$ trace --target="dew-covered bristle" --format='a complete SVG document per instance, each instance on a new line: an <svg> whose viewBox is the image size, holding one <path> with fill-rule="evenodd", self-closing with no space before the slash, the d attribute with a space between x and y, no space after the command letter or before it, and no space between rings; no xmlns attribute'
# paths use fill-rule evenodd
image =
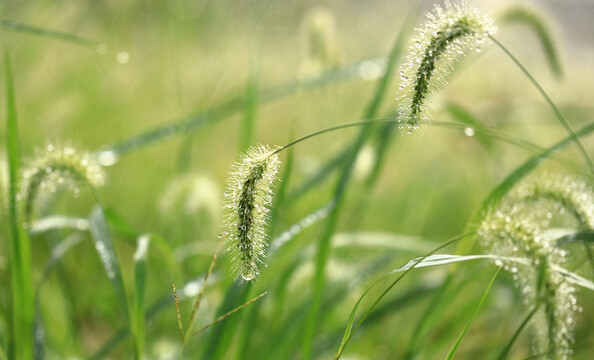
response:
<svg viewBox="0 0 594 360"><path fill-rule="evenodd" d="M92 157L85 153L82 153L69 146L59 147L61 146L48 145L44 150L38 152L36 158L31 161L30 165L25 168L23 172L23 180L19 197L23 211L23 219L26 225L30 220L34 211L35 203L40 192L45 192L54 193L60 188L65 188L72 191L76 197L80 190L80 186L87 183L95 187L103 185L105 180L105 176L102 167L95 162Z"/></svg>
<svg viewBox="0 0 594 360"><path fill-rule="evenodd" d="M543 180L528 182L504 199L498 209L493 209L481 224L478 231L482 247L491 254L508 257L527 259L533 266L518 266L498 259L496 263L511 272L526 304L533 307L541 301L541 305L533 320L534 338L534 352L539 353L553 353L552 358L566 359L571 356L574 331L577 319L576 314L582 310L577 303L575 286L565 280L563 276L552 268L556 266L564 268L567 261L568 252L557 245L556 237L546 230L554 223L591 230L594 223L594 198L591 188L569 177L559 176L546 176Z"/></svg>
<svg viewBox="0 0 594 360"><path fill-rule="evenodd" d="M396 98L399 102L398 111L398 120L400 129L406 132L411 133L419 128L422 123L429 122L429 113L428 97L433 93L437 92L441 85L446 82L446 78L454 62L468 50L480 51L480 46L490 34L494 33L496 29L491 18L477 10L470 7L464 3L455 6L446 1L445 8L436 5L433 12L427 14L428 20L417 30L418 34L412 41L409 47L409 54L406 61L401 67L401 82L399 91Z"/></svg>
<svg viewBox="0 0 594 360"><path fill-rule="evenodd" d="M227 190L225 193L227 213L226 222L227 249L230 254L236 276L248 281L257 278L267 244L267 224L269 209L273 199L273 193L272 188L280 163L278 156L268 147L261 145L250 148L234 168Z"/></svg>

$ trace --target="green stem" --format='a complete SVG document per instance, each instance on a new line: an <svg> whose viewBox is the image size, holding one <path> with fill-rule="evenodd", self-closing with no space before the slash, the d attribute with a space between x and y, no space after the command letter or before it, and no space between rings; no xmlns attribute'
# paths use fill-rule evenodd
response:
<svg viewBox="0 0 594 360"><path fill-rule="evenodd" d="M541 86L521 62L501 43L497 39L490 35L489 38L507 54L510 59L514 62L537 89L545 99L552 109L555 115L558 120L566 130L580 151L593 176L594 174L594 166L590 158L570 125L558 108Z"/></svg>
<svg viewBox="0 0 594 360"><path fill-rule="evenodd" d="M10 249L11 253L10 264L12 277L11 282L13 307L12 316L12 340L15 349L9 350L9 357L26 360L33 358L34 330L34 315L35 311L33 283L31 271L32 267L30 242L26 232L21 225L19 213L17 195L18 189L20 160L18 138L18 131L11 63L8 49L4 47L4 57L6 93L7 125L7 151L9 163L9 215L10 229L12 241Z"/></svg>
<svg viewBox="0 0 594 360"><path fill-rule="evenodd" d="M506 346L502 351L496 360L505 360L507 357L513 345L525 327L532 318L536 313L539 308L541 303L539 302L532 310L524 319Z"/></svg>
<svg viewBox="0 0 594 360"><path fill-rule="evenodd" d="M388 273L377 280L367 289L359 299L352 312L351 313L347 327L344 334L343 339L334 359L337 360L341 357L342 353L351 339L362 324L369 316L373 310L395 285L426 258L440 250L463 239L464 238L475 234L477 232L472 232L466 233L451 239L435 248L418 259L410 268L405 271L387 287L373 303L367 311L361 318L355 327L351 329L354 319L355 313L364 297L366 296L373 287L386 278L394 274L392 272Z"/></svg>
<svg viewBox="0 0 594 360"><path fill-rule="evenodd" d="M290 147L308 139L322 134L346 128L378 124L395 123L395 118L383 118L381 119L369 119L352 122L338 125L327 128L314 132L295 140L290 142L283 146L278 148L268 156L272 156Z"/></svg>
<svg viewBox="0 0 594 360"><path fill-rule="evenodd" d="M471 317L460 334L455 343L446 357L447 360L452 360L458 347L469 328L471 323L474 319L478 313L492 286L495 280L501 269L501 266L496 272L489 283L482 296Z"/></svg>

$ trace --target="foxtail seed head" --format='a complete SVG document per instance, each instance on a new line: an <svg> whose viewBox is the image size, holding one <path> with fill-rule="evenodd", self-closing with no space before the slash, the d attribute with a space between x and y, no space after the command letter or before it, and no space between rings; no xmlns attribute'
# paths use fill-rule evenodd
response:
<svg viewBox="0 0 594 360"><path fill-rule="evenodd" d="M233 265L236 276L248 281L257 277L267 244L267 235L266 231L269 207L272 202L273 193L272 188L280 163L278 156L268 146L259 145L249 149L241 159L239 163L235 165L225 194L226 200L225 208L228 212L226 219L227 250L231 255Z"/></svg>
<svg viewBox="0 0 594 360"><path fill-rule="evenodd" d="M433 12L427 14L428 20L418 30L418 35L412 40L406 63L401 66L401 81L400 90L396 99L400 101L398 112L398 120L400 129L411 133L419 128L420 124L428 120L426 98L432 93L436 92L445 79L452 66L453 62L463 55L467 49L480 51L479 47L489 35L493 34L496 30L491 17L486 15L464 3L453 5L447 0L444 8L436 5Z"/></svg>
<svg viewBox="0 0 594 360"><path fill-rule="evenodd" d="M534 305L540 302L542 304L533 321L535 349L537 353L549 353L554 359L566 359L570 357L576 318L575 313L581 309L577 304L574 286L566 281L552 266L565 267L567 252L556 245L556 239L546 232L553 222L558 223L569 220L566 215L570 215L581 229L591 229L594 224L594 197L592 191L584 184L567 177L549 176L543 181L529 183L508 196L497 209L493 209L482 223L478 231L482 245L489 253L510 257L527 259L533 266L520 267L498 261L508 270L512 272L515 282L521 290L526 303Z"/></svg>
<svg viewBox="0 0 594 360"><path fill-rule="evenodd" d="M64 186L78 195L79 190L78 185L87 183L96 187L103 185L105 178L103 170L88 154L79 152L69 146L60 147L52 145L48 145L43 151L38 152L37 156L23 172L23 180L19 196L22 206L24 223L28 224L32 216L36 199L41 190L48 190L53 193L60 187Z"/></svg>

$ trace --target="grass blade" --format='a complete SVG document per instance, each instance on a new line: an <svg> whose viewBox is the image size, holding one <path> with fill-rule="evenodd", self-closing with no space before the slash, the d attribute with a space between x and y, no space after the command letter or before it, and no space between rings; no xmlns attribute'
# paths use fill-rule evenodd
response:
<svg viewBox="0 0 594 360"><path fill-rule="evenodd" d="M570 136L571 140L575 143L583 157L592 175L594 175L594 166L588 154L579 140L579 138L554 102L552 100L532 75L523 65L505 46L492 36L489 35L489 38L505 52L510 58L520 69L541 94L552 109L555 116Z"/></svg>
<svg viewBox="0 0 594 360"><path fill-rule="evenodd" d="M44 353L45 331L41 310L41 294L42 288L54 268L59 262L65 254L75 246L82 242L83 238L79 232L75 232L64 239L51 250L50 258L45 264L42 276L37 285L35 293L35 326L34 336L35 359L44 360Z"/></svg>
<svg viewBox="0 0 594 360"><path fill-rule="evenodd" d="M340 358L346 346L356 331L370 314L377 305L395 285L424 259L430 256L434 253L466 237L475 234L473 233L467 233L452 239L446 242L429 252L423 257L416 259L416 263L409 262L405 266L410 265L405 269L399 271L404 271L404 273L392 282L388 287L375 301L365 314L361 318L356 326L353 329L354 319L357 311L363 300L374 287L384 279L396 272L398 269L395 270L381 277L365 290L365 292L359 297L349 316L343 338L334 359L336 360Z"/></svg>
<svg viewBox="0 0 594 360"><path fill-rule="evenodd" d="M467 332L470 325L476 316L479 310L487 296L493 284L501 269L500 267L495 273L492 278L485 290L471 317L458 337L455 343L446 357L447 360L451 360L453 357L463 338Z"/></svg>
<svg viewBox="0 0 594 360"><path fill-rule="evenodd" d="M203 358L208 359L224 359L233 338L227 334L233 334L238 325L238 323L242 316L240 313L239 316L235 316L216 323L214 326ZM247 301L249 293L252 287L252 282L240 285L233 281L229 288L222 303L217 310L217 317L221 316L239 306Z"/></svg>
<svg viewBox="0 0 594 360"><path fill-rule="evenodd" d="M313 298L303 343L302 348L302 355L305 360L311 358L313 340L319 321L319 312L323 296L322 295L325 283L325 268L331 252L331 239L336 229L342 206L343 196L350 180L356 158L361 148L368 138L370 134L370 127L368 125L361 128L358 136L353 143L352 148L348 148L346 159L343 169L334 191L332 202L336 204L330 212L328 219L327 225L319 242L317 252L316 263L313 285ZM391 76L391 72L399 55L404 42L405 35L408 24L405 23L400 31L396 41L390 53L388 68L378 83L371 99L363 114L363 119L370 119L375 117L385 93Z"/></svg>
<svg viewBox="0 0 594 360"><path fill-rule="evenodd" d="M113 165L124 155L168 138L196 130L206 125L231 116L245 107L245 100L242 96L233 98L209 110L202 112L197 112L193 114L134 136L130 136L125 139L110 145L103 146L96 153L100 163L105 166ZM310 90L334 83L357 80L369 81L377 79L362 76L362 69L371 65L378 68L380 77L385 71L384 58L368 59L336 69L327 71L319 76L303 80L297 80L260 90L259 103L265 103L291 95L300 90Z"/></svg>
<svg viewBox="0 0 594 360"><path fill-rule="evenodd" d="M44 37L72 43L78 45L89 47L95 47L102 44L101 42L91 40L71 34L31 25L12 21L4 19L0 19L0 28L10 31Z"/></svg>
<svg viewBox="0 0 594 360"><path fill-rule="evenodd" d="M254 136L254 129L257 115L259 92L258 85L259 69L258 65L254 64L253 63L245 93L245 99L244 114L240 126L240 136L239 153L241 154L245 153L252 144Z"/></svg>
<svg viewBox="0 0 594 360"><path fill-rule="evenodd" d="M147 276L147 262L149 246L151 238L147 235L143 235L138 240L136 250L133 257L134 263L134 287L133 310L133 321L132 319L135 348L135 358L139 360L144 358L145 330L145 303Z"/></svg>
<svg viewBox="0 0 594 360"><path fill-rule="evenodd" d="M102 263L107 276L112 286L118 302L120 309L123 313L125 322L129 324L130 318L127 303L127 298L124 285L121 274L121 267L111 235L107 223L103 210L100 206L95 206L91 213L89 221L90 228L89 229L94 242L97 253Z"/></svg>
<svg viewBox="0 0 594 360"><path fill-rule="evenodd" d="M43 233L51 230L64 229L69 229L81 231L85 231L89 229L89 224L88 219L78 217L74 217L62 215L53 215L34 220L29 228L29 232L31 235L35 235Z"/></svg>
<svg viewBox="0 0 594 360"><path fill-rule="evenodd" d="M493 207L498 205L502 199L516 184L530 173L541 163L570 145L574 142L574 136L569 136L543 151L543 152L532 157L518 167L509 175L494 189L483 203L474 222L475 224L479 224ZM574 134L578 138L591 134L594 130L594 123L590 123Z"/></svg>
<svg viewBox="0 0 594 360"><path fill-rule="evenodd" d="M17 196L19 186L20 166L20 159L19 138L11 62L8 49L4 46L4 64L6 93L7 143L7 149L9 173L9 216L11 243L10 249L11 255L10 260L12 300L12 327L11 340L15 349L9 349L9 357L17 359L32 359L34 342L33 335L35 310L34 305L31 252L29 238L20 223Z"/></svg>
<svg viewBox="0 0 594 360"><path fill-rule="evenodd" d="M235 308L220 316L211 322L205 325L199 329L194 331L191 335L197 334L205 330L215 324L223 320L229 316L237 312L243 308L249 305L258 300L269 293L266 291L245 303Z"/></svg>
<svg viewBox="0 0 594 360"><path fill-rule="evenodd" d="M504 348L496 360L505 360L508 356L510 350L522 331L536 313L539 307L540 303L530 311L530 312L524 319L518 328L515 332L510 340Z"/></svg>
<svg viewBox="0 0 594 360"><path fill-rule="evenodd" d="M514 23L524 25L532 31L538 39L543 49L552 72L558 77L563 77L563 71L556 47L546 22L544 18L533 9L523 6L512 6L504 11L504 12L501 16L501 24Z"/></svg>

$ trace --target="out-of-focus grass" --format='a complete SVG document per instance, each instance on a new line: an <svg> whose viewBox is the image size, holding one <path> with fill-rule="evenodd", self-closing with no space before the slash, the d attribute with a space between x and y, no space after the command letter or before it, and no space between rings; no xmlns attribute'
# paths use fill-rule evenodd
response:
<svg viewBox="0 0 594 360"><path fill-rule="evenodd" d="M277 145L319 129L360 119L377 85L375 81L338 82L264 102L255 90L298 80L307 53L301 22L307 12L319 2L278 3L269 1L237 2L231 0L212 2L170 1L133 4L122 2L6 2L0 5L0 18L56 30L109 45L108 54L56 38L1 30L4 46L10 50L19 119L20 151L25 160L48 141L74 143L92 151L239 97L249 106L202 129L124 154L118 163L108 169L108 184L98 190L106 206L106 215L121 264L123 281L130 299L149 311L143 330L133 333L146 338L146 356L159 359L180 349L175 310L169 290L174 281L184 299L193 296L196 289L183 284L203 277L215 250L222 216L207 193L222 189L231 165L248 140ZM460 234L495 186L535 152L489 138L489 149L479 136L466 136L462 130L434 126L411 138L399 138L389 147L375 185L365 189L365 163L355 167L336 224L336 232L379 232L413 236L431 245ZM216 314L241 303L267 290L267 296L215 327L190 338L185 354L188 358L210 353L223 358L252 358L299 357L312 299L316 249L327 223L323 219L303 231L271 258L258 283L233 285L226 257L221 256L198 313L195 329L211 321ZM415 352L426 358L445 357L476 305L493 271L483 264L463 264L461 274L443 288L443 306L430 313L413 340L413 331L444 280L445 269L426 269L410 275L391 291L377 311L353 338L345 354L358 358L400 358L412 342ZM46 358L90 357L126 326L113 291L87 233L82 242L63 256L40 291ZM460 64L442 97L466 110L484 126L547 148L566 136L537 92L498 48L492 47ZM383 274L426 252L368 246L333 248L324 268L325 284L319 295L320 314L310 348L313 357L330 358L337 350L349 314L362 292ZM387 55L411 5L405 1L346 2L324 1L336 22L338 66ZM518 41L516 30L503 28L500 36L546 88L576 130L591 122L592 44L573 44L569 38L559 45L567 71L563 83L550 76L542 58L525 35ZM332 199L337 179L336 171L303 196L292 198L293 191L356 138L358 128L324 135L292 148L290 179L272 228L275 237ZM501 273L456 353L462 358L497 356L528 312L508 275ZM8 234L0 234L0 347L7 349L9 291ZM194 188L194 198L186 194L172 210L160 204L161 196L172 182L190 173L210 178L215 187ZM581 290L579 297L584 309L578 322L575 358L587 358L592 346L593 295ZM70 233L66 229L32 237L33 279L37 281L52 247ZM65 194L55 205L53 212L89 217L94 201L84 191L78 199ZM152 239L145 265L134 274L137 236L151 232L168 244L160 247ZM558 161L547 161L538 171L574 170L581 159L575 148L565 150ZM396 68L373 118L394 113L398 75ZM134 350L131 339L116 335L118 342L109 356L129 359ZM525 331L511 350L511 358L528 355L531 340ZM190 301L182 301L181 316L190 317ZM445 107L436 114L436 120L452 120ZM587 137L582 140L587 154L592 154L594 143ZM144 305L134 290L142 292L142 278L146 275ZM367 299L375 299L389 283L371 291ZM180 261L180 272L171 266L172 257ZM252 134L240 134L242 120ZM10 135L1 127L2 140ZM3 228L9 223L2 211ZM187 203L197 201L198 210ZM136 326L142 323L135 312Z"/></svg>

